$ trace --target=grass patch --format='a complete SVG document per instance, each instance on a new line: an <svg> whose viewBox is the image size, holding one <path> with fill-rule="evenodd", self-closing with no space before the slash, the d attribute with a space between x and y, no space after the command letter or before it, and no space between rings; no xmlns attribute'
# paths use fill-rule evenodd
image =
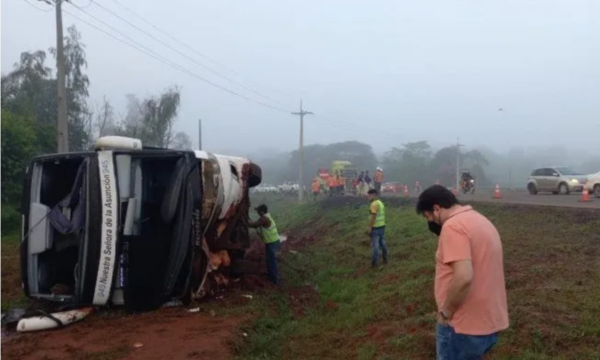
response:
<svg viewBox="0 0 600 360"><path fill-rule="evenodd" d="M428 232L425 221L415 214L413 207L388 205L387 243L390 251L390 265L374 270L370 269L370 246L364 231L367 218L366 204L355 202L338 206L330 204L341 200L328 200L321 204L294 205L290 200L264 198L281 230L318 238L306 248L300 248L298 254L287 253L282 261L290 266L282 266L285 284L282 290L264 295L251 305L258 319L245 327L249 335L244 344L238 347L238 359L347 359L432 359L435 353L435 307L433 296L434 255L438 240ZM491 219L500 231L503 240L511 326L502 336L489 359L597 359L597 350L600 346L600 256L598 231L600 220L598 214L575 209L536 208L510 205L478 204L475 208ZM289 295L295 288L308 285L315 289L319 296L314 304L307 304L303 317L294 316L296 304ZM309 269L300 273L292 269Z"/></svg>

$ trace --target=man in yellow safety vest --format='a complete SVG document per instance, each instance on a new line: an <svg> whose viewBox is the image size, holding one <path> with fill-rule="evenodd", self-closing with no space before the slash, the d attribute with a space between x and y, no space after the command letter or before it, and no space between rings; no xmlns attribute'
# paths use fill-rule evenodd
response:
<svg viewBox="0 0 600 360"><path fill-rule="evenodd" d="M272 217L269 213L266 205L262 204L255 208L259 216L257 221L249 223L248 227L257 229L258 234L265 245L267 274L269 278L274 284L278 284L279 280L278 275L278 269L277 265L276 254L281 244L279 235L276 224Z"/></svg>
<svg viewBox="0 0 600 360"><path fill-rule="evenodd" d="M385 227L386 223L385 214L385 206L382 201L378 199L378 192L374 189L370 189L368 192L368 197L370 202L369 213L369 224L367 233L371 238L372 256L371 267L376 267L378 262L379 248L382 252L383 263L387 265L388 257L388 251L385 242Z"/></svg>

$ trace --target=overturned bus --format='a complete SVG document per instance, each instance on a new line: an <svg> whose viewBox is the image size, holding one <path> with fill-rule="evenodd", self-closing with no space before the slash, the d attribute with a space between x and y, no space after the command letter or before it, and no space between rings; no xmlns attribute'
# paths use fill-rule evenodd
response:
<svg viewBox="0 0 600 360"><path fill-rule="evenodd" d="M110 136L98 139L94 151L46 155L34 158L27 169L23 187L21 254L21 273L23 290L29 298L73 304L99 306L118 305L129 311L153 310L167 303L189 303L191 299L203 297L216 287L226 285L232 277L231 269L250 245L247 224L249 220L249 189L261 183L261 168L248 159L214 154L203 151L182 151L144 147L139 139Z"/></svg>

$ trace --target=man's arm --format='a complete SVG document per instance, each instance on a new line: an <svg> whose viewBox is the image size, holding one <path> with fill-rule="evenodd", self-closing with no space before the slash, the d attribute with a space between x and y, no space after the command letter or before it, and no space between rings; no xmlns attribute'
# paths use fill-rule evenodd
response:
<svg viewBox="0 0 600 360"><path fill-rule="evenodd" d="M452 278L450 283L446 300L442 308L442 310L447 317L450 318L464 302L470 290L473 276L473 269L471 260L460 260L452 263L453 273Z"/></svg>
<svg viewBox="0 0 600 360"><path fill-rule="evenodd" d="M375 223L376 217L379 210L379 208L378 204L374 202L370 206L370 212L369 223L368 232L370 233Z"/></svg>
<svg viewBox="0 0 600 360"><path fill-rule="evenodd" d="M269 218L265 216L261 216L257 221L249 223L248 226L248 227L252 228L265 227L267 228L270 227L271 223Z"/></svg>
<svg viewBox="0 0 600 360"><path fill-rule="evenodd" d="M460 308L469 293L473 276L473 269L471 259L472 259L470 241L468 235L461 229L450 225L445 227L439 239L439 244L443 263L451 266L453 270L452 276L444 304L442 306L441 310L448 319L452 318L453 314Z"/></svg>

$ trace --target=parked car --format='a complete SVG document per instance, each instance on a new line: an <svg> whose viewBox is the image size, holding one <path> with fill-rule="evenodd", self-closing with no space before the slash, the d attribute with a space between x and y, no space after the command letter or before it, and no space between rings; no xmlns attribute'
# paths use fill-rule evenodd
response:
<svg viewBox="0 0 600 360"><path fill-rule="evenodd" d="M567 167L559 166L552 166L550 167L544 167L533 170L527 182L527 188L530 194L535 195L539 192L550 192L554 194L568 194L572 192L581 192L587 180L586 176Z"/></svg>
<svg viewBox="0 0 600 360"><path fill-rule="evenodd" d="M403 185L399 183L395 182L390 182L382 184L381 192L386 193L398 193L403 191Z"/></svg>
<svg viewBox="0 0 600 360"><path fill-rule="evenodd" d="M187 303L212 291L210 287L221 283L221 266L233 266L251 244L246 223L250 206L248 190L261 182L261 169L248 159L214 154L203 151L183 151L143 147L139 139L111 136L98 139L95 151L45 155L33 158L25 173L22 204L21 267L22 287L27 297L70 304L121 305L129 312L152 310L171 302Z"/></svg>
<svg viewBox="0 0 600 360"><path fill-rule="evenodd" d="M600 198L600 170L599 172L587 176L587 181L586 185L589 192L593 194L594 194L595 197Z"/></svg>

